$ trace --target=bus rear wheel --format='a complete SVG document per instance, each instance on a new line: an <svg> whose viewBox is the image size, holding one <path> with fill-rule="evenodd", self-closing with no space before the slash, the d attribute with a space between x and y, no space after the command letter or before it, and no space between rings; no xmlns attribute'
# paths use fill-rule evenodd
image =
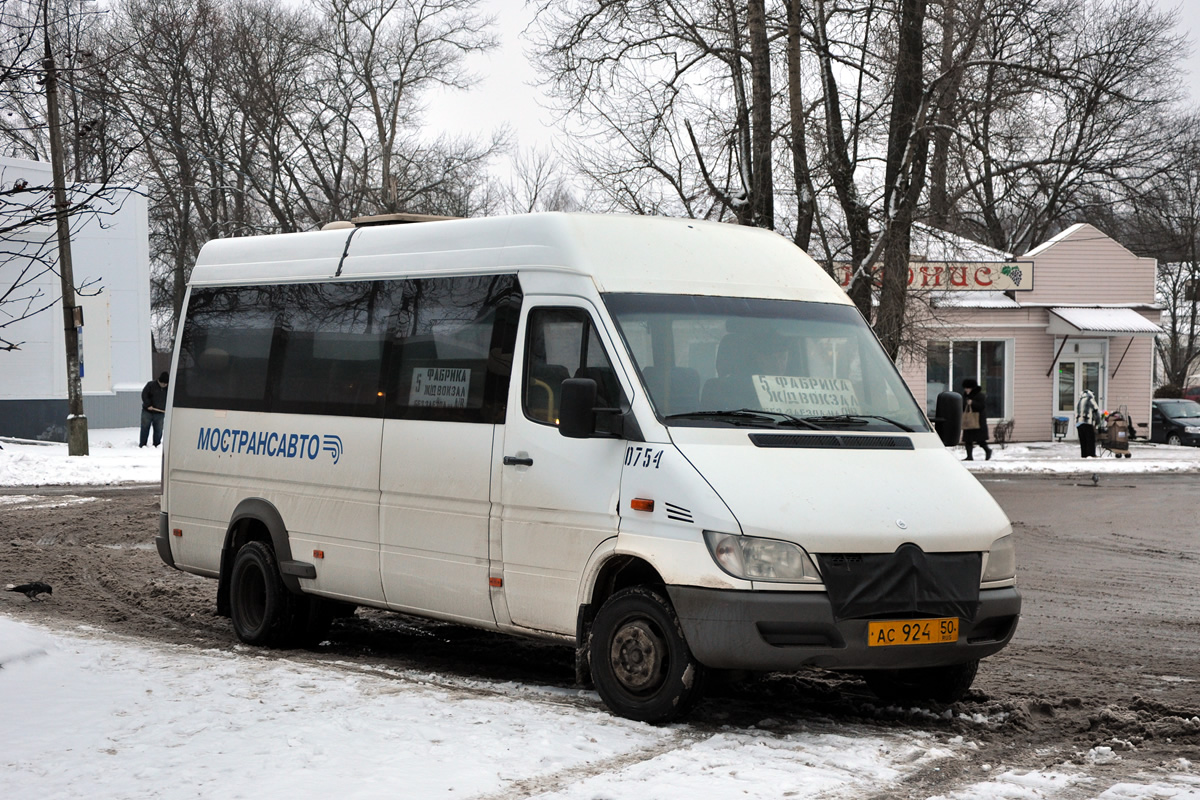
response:
<svg viewBox="0 0 1200 800"><path fill-rule="evenodd" d="M682 634L678 620L669 602L655 591L642 587L631 587L613 594L601 607L594 620L589 642L589 661L593 680L600 697L614 713L627 718L647 722L664 722L679 718L691 708L702 693L703 667L695 660Z"/></svg>
<svg viewBox="0 0 1200 800"><path fill-rule="evenodd" d="M264 542L252 541L238 549L232 568L230 586L230 608L232 624L239 639L247 644L278 647L287 645L289 622L292 615L291 596L282 582L275 555Z"/></svg>

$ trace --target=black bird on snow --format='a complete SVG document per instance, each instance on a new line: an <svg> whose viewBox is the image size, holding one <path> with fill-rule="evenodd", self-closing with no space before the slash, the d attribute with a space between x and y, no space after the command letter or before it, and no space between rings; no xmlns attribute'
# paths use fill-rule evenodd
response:
<svg viewBox="0 0 1200 800"><path fill-rule="evenodd" d="M20 585L7 587L8 591L23 593L32 600L36 600L39 594L53 594L52 587L48 584L38 581Z"/></svg>

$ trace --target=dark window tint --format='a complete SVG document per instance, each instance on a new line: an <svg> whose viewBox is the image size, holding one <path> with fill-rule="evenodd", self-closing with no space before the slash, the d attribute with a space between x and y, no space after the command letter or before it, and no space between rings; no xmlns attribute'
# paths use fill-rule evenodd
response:
<svg viewBox="0 0 1200 800"><path fill-rule="evenodd" d="M503 418L521 293L514 275L396 281L363 281L256 287L205 288L193 290L182 340L174 404L182 407L375 417L382 416L488 422Z"/></svg>
<svg viewBox="0 0 1200 800"><path fill-rule="evenodd" d="M181 341L174 399L175 406L240 410L264 410L268 399L268 375L271 352L275 341L279 312L283 305L286 286L209 289L193 289Z"/></svg>
<svg viewBox="0 0 1200 800"><path fill-rule="evenodd" d="M391 280L352 283L318 283L286 287L284 308L279 315L278 375L273 386L271 409L278 412L297 414L336 414L346 416L378 416L382 403L379 387L388 312L401 293L402 284Z"/></svg>
<svg viewBox="0 0 1200 800"><path fill-rule="evenodd" d="M514 276L481 276L446 279L430 279L411 282L402 304L394 311L390 332L392 367L388 383L388 417L398 418L478 422L503 422L520 310L520 290Z"/></svg>
<svg viewBox="0 0 1200 800"><path fill-rule="evenodd" d="M626 403L615 372L588 314L580 308L543 308L530 311L527 338L526 369L523 393L525 414L534 421L557 425L562 381L569 377L590 378L597 382L597 408L623 407Z"/></svg>

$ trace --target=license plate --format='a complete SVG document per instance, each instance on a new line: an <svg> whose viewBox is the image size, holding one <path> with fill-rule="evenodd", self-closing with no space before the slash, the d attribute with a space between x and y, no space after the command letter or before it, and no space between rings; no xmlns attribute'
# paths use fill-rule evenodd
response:
<svg viewBox="0 0 1200 800"><path fill-rule="evenodd" d="M959 618L937 618L914 620L897 620L868 622L868 646L889 646L931 644L956 642L958 638Z"/></svg>

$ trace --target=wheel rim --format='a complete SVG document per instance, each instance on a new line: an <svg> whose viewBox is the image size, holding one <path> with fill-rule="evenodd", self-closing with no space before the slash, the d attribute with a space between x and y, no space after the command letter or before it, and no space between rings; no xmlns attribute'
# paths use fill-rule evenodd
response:
<svg viewBox="0 0 1200 800"><path fill-rule="evenodd" d="M663 638L646 619L634 619L622 625L613 636L610 652L610 662L614 676L626 690L636 693L651 692L661 685L666 668L667 645Z"/></svg>
<svg viewBox="0 0 1200 800"><path fill-rule="evenodd" d="M241 574L238 587L238 607L241 613L242 620L248 629L256 630L262 625L266 612L266 586L265 579L261 571L255 568L247 568Z"/></svg>

